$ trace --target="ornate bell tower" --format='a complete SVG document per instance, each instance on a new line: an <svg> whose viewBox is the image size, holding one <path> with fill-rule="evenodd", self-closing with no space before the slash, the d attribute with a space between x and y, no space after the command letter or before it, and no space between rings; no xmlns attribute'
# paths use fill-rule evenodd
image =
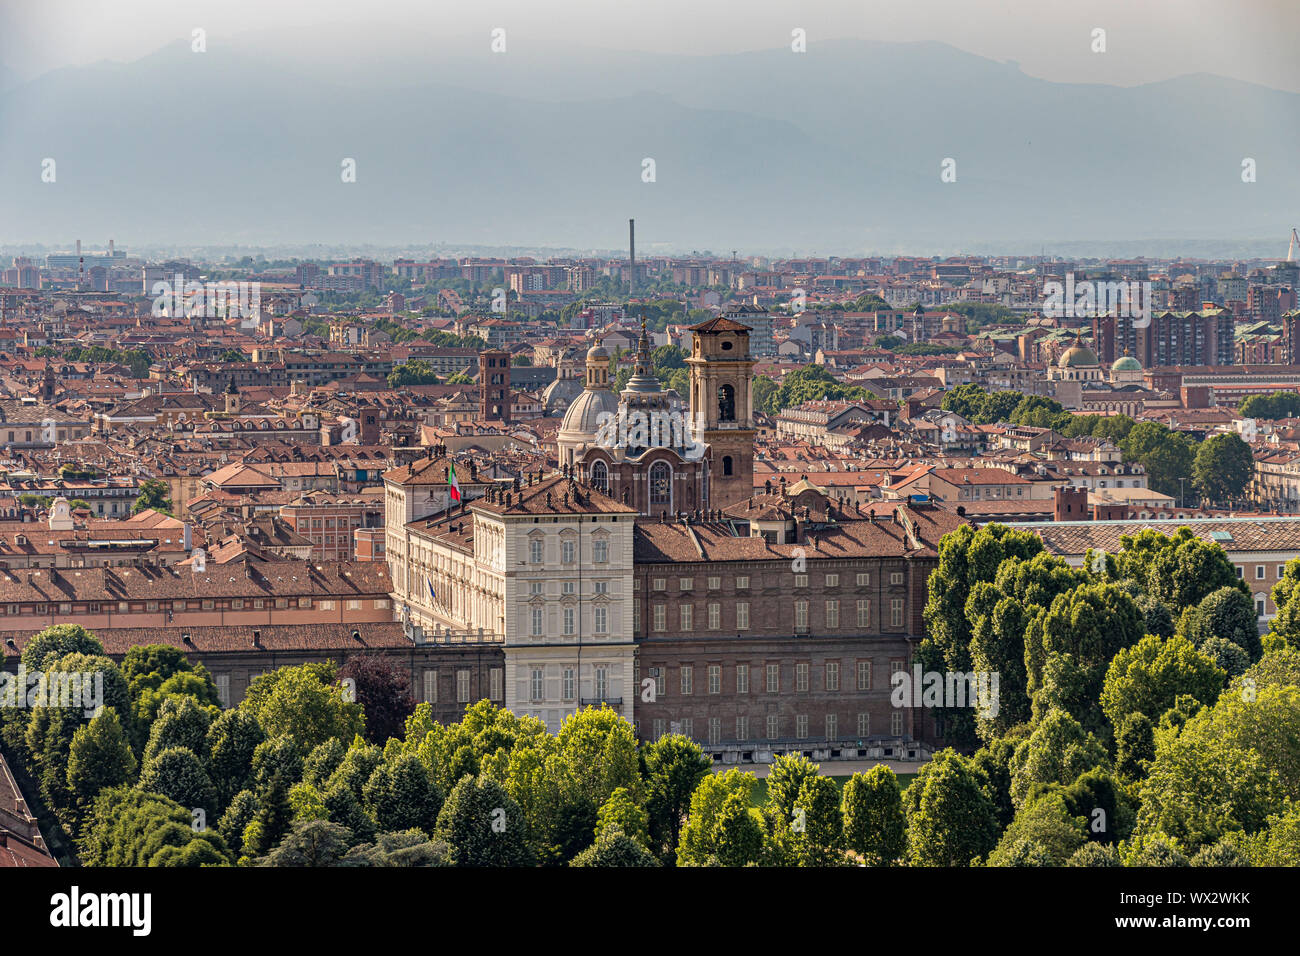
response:
<svg viewBox="0 0 1300 956"><path fill-rule="evenodd" d="M752 418L752 384L754 363L749 350L749 327L727 318L714 318L691 328L693 343L690 356L686 360L690 370L690 408L695 440L706 443L710 448L709 508L724 508L753 496L753 467L755 431Z"/></svg>

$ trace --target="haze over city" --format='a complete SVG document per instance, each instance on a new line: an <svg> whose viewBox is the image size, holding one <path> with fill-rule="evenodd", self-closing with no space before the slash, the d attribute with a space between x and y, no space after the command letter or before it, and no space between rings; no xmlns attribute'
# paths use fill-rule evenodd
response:
<svg viewBox="0 0 1300 956"><path fill-rule="evenodd" d="M1300 23L1295 0L922 1L526 0L124 0L0 3L0 874L7 941L89 928L189 947L196 936L275 939L245 916L269 913L301 947L395 949L383 932L419 896L414 928L487 927L495 944L517 926L536 945L580 869L620 868L605 894L567 893L586 940L659 939L634 872L687 889L683 868L745 868L744 893L829 943L919 949L937 917L1004 912L995 947L1157 928L1238 934L1277 921L1290 897L1264 882L1300 862ZM722 908L700 893L669 924L676 938L717 938ZM803 916L812 868L834 916Z"/></svg>
<svg viewBox="0 0 1300 956"><path fill-rule="evenodd" d="M1300 88L1294 56L1268 53L1295 33L1297 10L1289 4L1098 4L1062 12L1039 4L753 4L740 17L730 5L661 4L652 16L606 4L566 3L562 17L548 15L545 4L504 4L470 12L407 4L317 4L307 22L274 4L141 4L138 18L121 20L96 4L58 3L5 10L0 53L0 249L11 252L64 249L74 236L114 236L138 249L162 251L240 245L279 254L319 244L398 251L492 249L606 250L620 248L621 218L639 218L645 249L665 253L841 254L1068 253L1111 255L1268 255L1291 227L1300 179L1300 138L1286 116L1300 115ZM58 164L55 183L41 178L46 159ZM1215 43L1207 49L1202 23L1216 22ZM340 166L351 159L355 179L343 182Z"/></svg>

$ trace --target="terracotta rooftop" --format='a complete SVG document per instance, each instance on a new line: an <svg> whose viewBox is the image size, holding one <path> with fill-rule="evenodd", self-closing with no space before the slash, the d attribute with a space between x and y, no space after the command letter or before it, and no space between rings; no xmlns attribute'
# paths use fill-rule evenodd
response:
<svg viewBox="0 0 1300 956"><path fill-rule="evenodd" d="M1167 535L1173 535L1180 527L1187 526L1197 538L1221 545L1225 550L1233 552L1300 552L1300 517L1246 517L1232 518L1139 520L1135 521L1067 522L1025 526L1041 537L1050 553L1065 556L1081 556L1090 548L1113 553L1121 549L1120 536L1134 535L1148 527Z"/></svg>

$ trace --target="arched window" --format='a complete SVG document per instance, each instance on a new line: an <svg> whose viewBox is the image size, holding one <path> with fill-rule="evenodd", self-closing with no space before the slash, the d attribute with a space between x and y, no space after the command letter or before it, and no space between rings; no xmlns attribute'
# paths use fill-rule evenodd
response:
<svg viewBox="0 0 1300 956"><path fill-rule="evenodd" d="M722 472L724 476L729 476L733 474L733 460L731 456L724 456L722 460Z"/></svg>
<svg viewBox="0 0 1300 956"><path fill-rule="evenodd" d="M593 487L603 492L608 492L608 470L606 465L603 461L597 460L592 464L590 472L590 481Z"/></svg>
<svg viewBox="0 0 1300 956"><path fill-rule="evenodd" d="M649 502L651 506L664 506L671 511L672 499L672 472L670 466L665 462L660 461L655 463L651 468L649 474Z"/></svg>
<svg viewBox="0 0 1300 956"><path fill-rule="evenodd" d="M719 385L717 392L718 410L718 421L735 421L735 391L733 386L729 384Z"/></svg>

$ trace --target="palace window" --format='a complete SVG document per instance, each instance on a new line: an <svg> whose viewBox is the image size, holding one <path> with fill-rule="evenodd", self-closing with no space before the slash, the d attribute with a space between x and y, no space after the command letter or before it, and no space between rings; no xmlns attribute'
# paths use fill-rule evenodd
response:
<svg viewBox="0 0 1300 956"><path fill-rule="evenodd" d="M857 664L857 690L862 691L870 690L872 681L872 665L870 661L859 661Z"/></svg>

